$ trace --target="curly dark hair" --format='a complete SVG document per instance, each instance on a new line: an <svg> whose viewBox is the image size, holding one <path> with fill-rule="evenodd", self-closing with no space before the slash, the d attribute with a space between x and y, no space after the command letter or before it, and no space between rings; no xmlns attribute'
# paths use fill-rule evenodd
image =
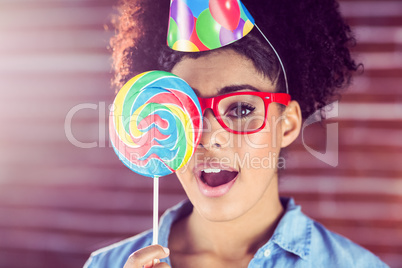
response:
<svg viewBox="0 0 402 268"><path fill-rule="evenodd" d="M159 58L160 69L166 71L170 72L176 64L184 58L189 58L196 59L214 52L217 51L229 49L234 51L241 55L243 55L252 60L254 66L258 72L269 79L275 87L277 92L286 92L285 80L281 70L280 64L278 59L274 52L265 40L261 40L262 35L254 28L249 34L237 41L229 45L224 46L224 47L208 51L204 51L195 53L181 52L175 51L166 46L161 51L161 55Z"/></svg>
<svg viewBox="0 0 402 268"><path fill-rule="evenodd" d="M315 111L325 106L339 96L340 91L350 84L352 75L359 67L351 57L349 49L355 45L355 40L349 27L340 15L338 3L334 0L242 0L244 4L252 15L260 29L265 33L278 52L284 64L288 78L291 97L301 105L303 118L306 118ZM113 86L118 90L130 79L137 74L146 71L159 69L170 71L183 56L198 57L202 55L197 53L181 53L170 51L166 47L166 40L170 1L166 0L151 1L147 0L121 0L118 7L120 14L115 20L116 34L111 40L111 46L113 50L114 70ZM248 36L234 43L228 47L250 58L259 71L271 78L278 67L269 60L273 53L266 53L267 61L263 57L264 53L258 52L258 46L264 46L266 51L270 51L268 45L254 29ZM280 81L279 91L283 91L283 81ZM267 62L272 66L267 68ZM261 41L255 43L256 38Z"/></svg>

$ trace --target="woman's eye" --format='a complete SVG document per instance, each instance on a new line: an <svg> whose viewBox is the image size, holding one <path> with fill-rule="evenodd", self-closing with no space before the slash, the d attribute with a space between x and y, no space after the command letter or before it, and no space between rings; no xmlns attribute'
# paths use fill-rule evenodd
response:
<svg viewBox="0 0 402 268"><path fill-rule="evenodd" d="M228 111L227 116L236 117L243 117L247 116L254 111L255 107L251 106L252 105L242 103L238 103L231 106L230 110L229 108Z"/></svg>

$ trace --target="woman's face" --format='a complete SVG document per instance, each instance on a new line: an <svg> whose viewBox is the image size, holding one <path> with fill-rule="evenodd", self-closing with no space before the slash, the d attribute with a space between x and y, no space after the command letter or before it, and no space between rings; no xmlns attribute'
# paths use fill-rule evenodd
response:
<svg viewBox="0 0 402 268"><path fill-rule="evenodd" d="M279 104L271 103L268 110L267 125L260 132L246 135L234 134L224 130L215 118L212 110L207 109L204 114L204 127L200 143L194 155L187 165L178 171L177 175L183 187L198 213L208 220L215 221L229 221L253 212L257 213L259 206L269 206L269 202L278 198L276 167L285 163L278 162L282 136L282 119ZM174 67L172 72L188 82L199 97L214 97L230 90L251 91L247 88L254 88L264 92L275 92L275 85L256 70L251 60L231 50L220 50L196 59L185 58Z"/></svg>

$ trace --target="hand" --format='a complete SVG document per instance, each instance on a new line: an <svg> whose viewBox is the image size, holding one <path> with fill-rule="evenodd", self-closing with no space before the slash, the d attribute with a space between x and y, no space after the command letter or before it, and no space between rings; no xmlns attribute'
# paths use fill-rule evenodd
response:
<svg viewBox="0 0 402 268"><path fill-rule="evenodd" d="M124 268L171 268L168 264L160 262L160 259L165 258L169 256L169 249L163 247L159 245L152 245L141 249L131 254L124 266Z"/></svg>

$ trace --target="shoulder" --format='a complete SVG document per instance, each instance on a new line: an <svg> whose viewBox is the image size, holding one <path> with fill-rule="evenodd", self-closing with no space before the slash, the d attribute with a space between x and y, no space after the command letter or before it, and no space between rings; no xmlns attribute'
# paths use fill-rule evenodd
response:
<svg viewBox="0 0 402 268"><path fill-rule="evenodd" d="M152 244L153 233L151 229L137 235L96 251L92 253L85 265L84 268L119 268L123 267L128 258L131 254L139 249L143 248ZM193 207L189 200L185 200L165 211L165 212L160 219L159 230L159 244L163 246L167 247L170 230L173 222L187 215L192 211Z"/></svg>
<svg viewBox="0 0 402 268"><path fill-rule="evenodd" d="M90 257L84 266L84 268L115 268L113 267L119 268L123 267L129 256L135 251L146 246L151 245L152 241L152 229L142 233L109 246L98 250L92 253Z"/></svg>
<svg viewBox="0 0 402 268"><path fill-rule="evenodd" d="M312 225L311 232L311 244L310 261L316 265L322 266L339 267L381 267L389 267L384 263L379 258L369 251L346 238L325 228L323 225L315 221L311 220Z"/></svg>
<svg viewBox="0 0 402 268"><path fill-rule="evenodd" d="M371 252L348 239L336 233L329 230L318 222L305 215L302 211L300 205L296 205L293 198L286 198L282 197L281 201L285 209L285 213L282 217L275 231L272 239L275 243L289 254L285 254L286 258L285 263L289 262L298 263L293 267L346 267L350 268L371 267L389 267Z"/></svg>

